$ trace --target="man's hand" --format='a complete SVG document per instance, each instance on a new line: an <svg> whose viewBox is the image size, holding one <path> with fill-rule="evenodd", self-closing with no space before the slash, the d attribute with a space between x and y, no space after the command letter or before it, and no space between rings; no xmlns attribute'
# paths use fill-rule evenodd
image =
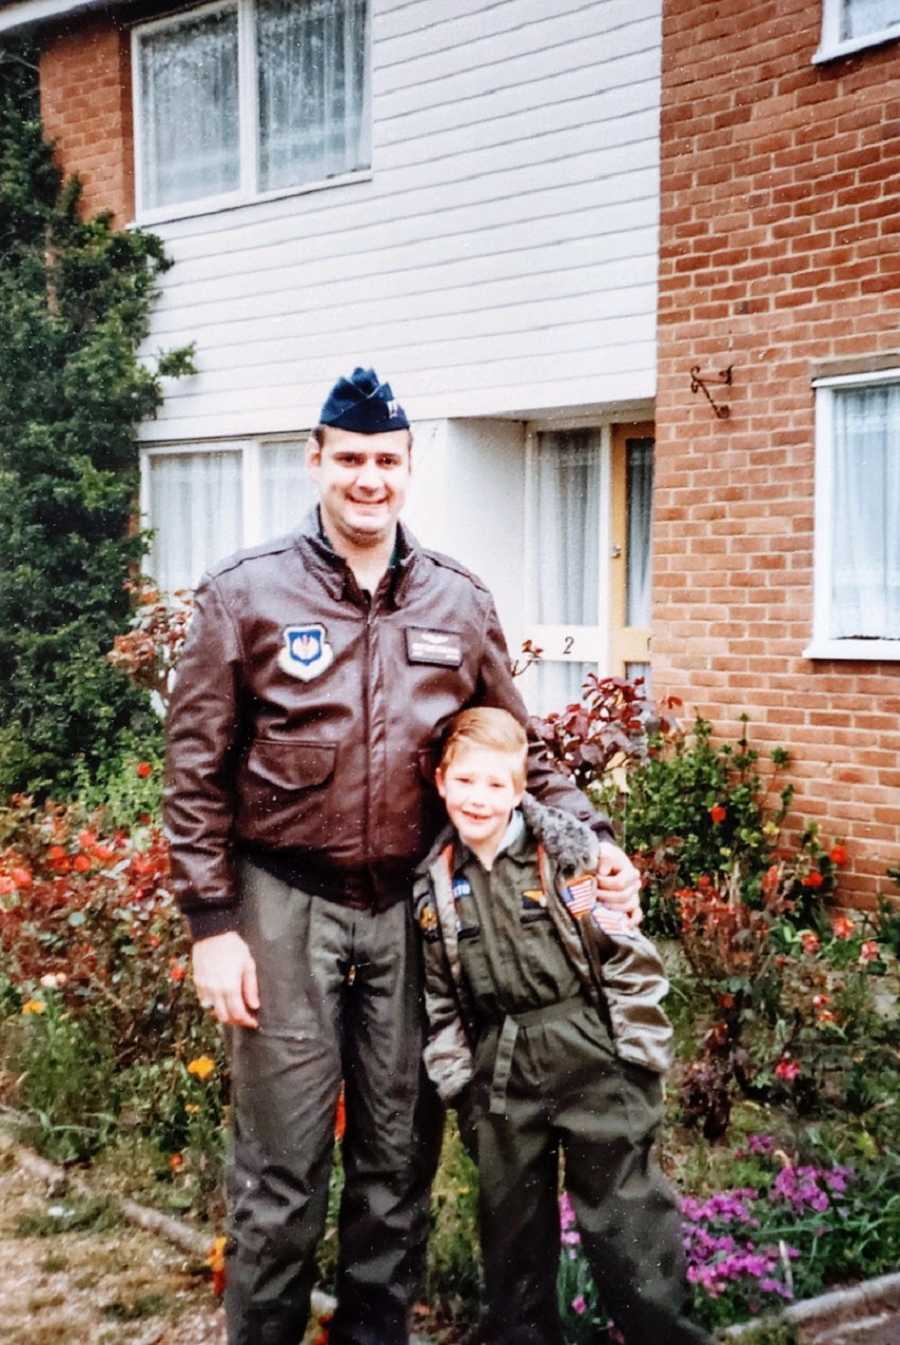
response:
<svg viewBox="0 0 900 1345"><path fill-rule="evenodd" d="M600 861L597 872L599 896L603 904L622 910L628 915L635 926L641 923L643 914L640 904L641 875L623 850L611 842L602 842L600 846Z"/></svg>
<svg viewBox="0 0 900 1345"><path fill-rule="evenodd" d="M217 1020L224 1024L249 1028L257 1028L255 1013L260 1006L255 962L247 944L237 932L227 932L195 942L192 957L193 978L201 1008L212 1009Z"/></svg>

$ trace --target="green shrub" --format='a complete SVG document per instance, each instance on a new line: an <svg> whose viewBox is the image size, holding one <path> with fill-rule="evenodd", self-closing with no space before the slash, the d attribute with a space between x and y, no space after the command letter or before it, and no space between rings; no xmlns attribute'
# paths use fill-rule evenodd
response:
<svg viewBox="0 0 900 1345"><path fill-rule="evenodd" d="M169 266L159 239L136 230L114 230L108 216L81 219L78 181L63 182L29 104L5 83L0 90L0 795L23 789L43 794L71 789L77 761L92 775L110 751L117 753L122 732L152 732L154 718L149 699L105 659L116 635L126 630L133 605L125 584L146 549L146 536L131 529L138 484L137 424L153 415L162 401L162 377L191 370L187 350L160 355L154 368L138 357L159 275Z"/></svg>

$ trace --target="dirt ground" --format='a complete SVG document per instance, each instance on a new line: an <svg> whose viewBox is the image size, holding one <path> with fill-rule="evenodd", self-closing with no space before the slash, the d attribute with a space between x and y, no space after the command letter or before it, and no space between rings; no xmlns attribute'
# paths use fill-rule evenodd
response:
<svg viewBox="0 0 900 1345"><path fill-rule="evenodd" d="M51 1188L39 1178L20 1170L12 1153L0 1154L0 1335L6 1345L225 1345L224 1321L220 1305L213 1296L204 1265L158 1239L119 1220L104 1201L91 1202Z"/></svg>

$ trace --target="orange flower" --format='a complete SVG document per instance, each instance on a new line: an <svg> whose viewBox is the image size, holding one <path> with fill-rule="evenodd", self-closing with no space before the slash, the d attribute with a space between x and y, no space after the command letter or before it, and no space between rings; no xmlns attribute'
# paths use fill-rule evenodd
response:
<svg viewBox="0 0 900 1345"><path fill-rule="evenodd" d="M22 1005L21 1013L26 1016L33 1015L40 1015L46 1013L46 1005L43 1001L32 998Z"/></svg>
<svg viewBox="0 0 900 1345"><path fill-rule="evenodd" d="M97 839L96 833L87 829L79 831L78 838L79 845L84 849L89 849L96 843Z"/></svg>
<svg viewBox="0 0 900 1345"><path fill-rule="evenodd" d="M169 1156L168 1163L170 1170L174 1173L178 1171L184 1164L183 1154L175 1153Z"/></svg>
<svg viewBox="0 0 900 1345"><path fill-rule="evenodd" d="M202 1081L206 1080L215 1070L215 1061L209 1056L204 1055L191 1060L187 1066L188 1072Z"/></svg>
<svg viewBox="0 0 900 1345"><path fill-rule="evenodd" d="M825 880L821 872L816 869L812 869L802 880L802 886L809 889L816 889L822 886Z"/></svg>
<svg viewBox="0 0 900 1345"><path fill-rule="evenodd" d="M800 935L800 940L805 954L812 955L818 952L821 946L819 937L814 931L803 931Z"/></svg>
<svg viewBox="0 0 900 1345"><path fill-rule="evenodd" d="M834 1023L837 1021L834 1013L830 1009L823 1008L816 1011L816 1020L820 1023Z"/></svg>
<svg viewBox="0 0 900 1345"><path fill-rule="evenodd" d="M18 889L25 890L32 888L32 874L30 870L23 867L18 866L10 869L10 876Z"/></svg>
<svg viewBox="0 0 900 1345"><path fill-rule="evenodd" d="M727 810L723 805L716 803L709 808L709 814L714 826L721 823L727 818Z"/></svg>
<svg viewBox="0 0 900 1345"><path fill-rule="evenodd" d="M148 778L153 772L153 767L149 762L141 761L134 767L139 778L144 779Z"/></svg>
<svg viewBox="0 0 900 1345"><path fill-rule="evenodd" d="M172 982L177 984L183 981L186 975L187 970L185 964L174 960L170 964L169 978Z"/></svg>
<svg viewBox="0 0 900 1345"><path fill-rule="evenodd" d="M47 853L48 857L51 861L59 861L67 858L67 852L62 846L54 844L50 846Z"/></svg>
<svg viewBox="0 0 900 1345"><path fill-rule="evenodd" d="M849 861L849 853L846 847L840 843L836 843L829 853L829 857L836 866L845 866Z"/></svg>
<svg viewBox="0 0 900 1345"><path fill-rule="evenodd" d="M74 857L73 866L75 871L83 873L88 871L91 867L91 861L89 857L82 853L80 853Z"/></svg>
<svg viewBox="0 0 900 1345"><path fill-rule="evenodd" d="M222 1296L225 1287L226 1271L225 1253L228 1239L224 1236L219 1236L214 1241L207 1256L207 1263L211 1269L212 1287L213 1293L217 1296Z"/></svg>
<svg viewBox="0 0 900 1345"><path fill-rule="evenodd" d="M9 895L16 891L16 884L12 877L4 876L0 878L0 896L5 895Z"/></svg>
<svg viewBox="0 0 900 1345"><path fill-rule="evenodd" d="M842 915L838 915L832 922L832 933L836 939L843 940L850 938L854 932L854 926L852 921L849 917Z"/></svg>
<svg viewBox="0 0 900 1345"><path fill-rule="evenodd" d="M346 1127L345 1093L342 1086L338 1099L336 1109L334 1133L335 1139L339 1141L343 1139Z"/></svg>

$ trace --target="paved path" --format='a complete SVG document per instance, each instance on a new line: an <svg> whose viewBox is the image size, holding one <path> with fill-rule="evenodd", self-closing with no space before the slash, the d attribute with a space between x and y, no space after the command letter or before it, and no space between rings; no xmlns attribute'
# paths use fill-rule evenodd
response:
<svg viewBox="0 0 900 1345"><path fill-rule="evenodd" d="M100 1206L100 1218L91 1228L54 1232L90 1213L90 1205L65 1191L49 1190L46 1183L19 1168L13 1153L0 1154L0 1320L3 1345L225 1345L223 1314L200 1264L150 1234L113 1219Z"/></svg>

